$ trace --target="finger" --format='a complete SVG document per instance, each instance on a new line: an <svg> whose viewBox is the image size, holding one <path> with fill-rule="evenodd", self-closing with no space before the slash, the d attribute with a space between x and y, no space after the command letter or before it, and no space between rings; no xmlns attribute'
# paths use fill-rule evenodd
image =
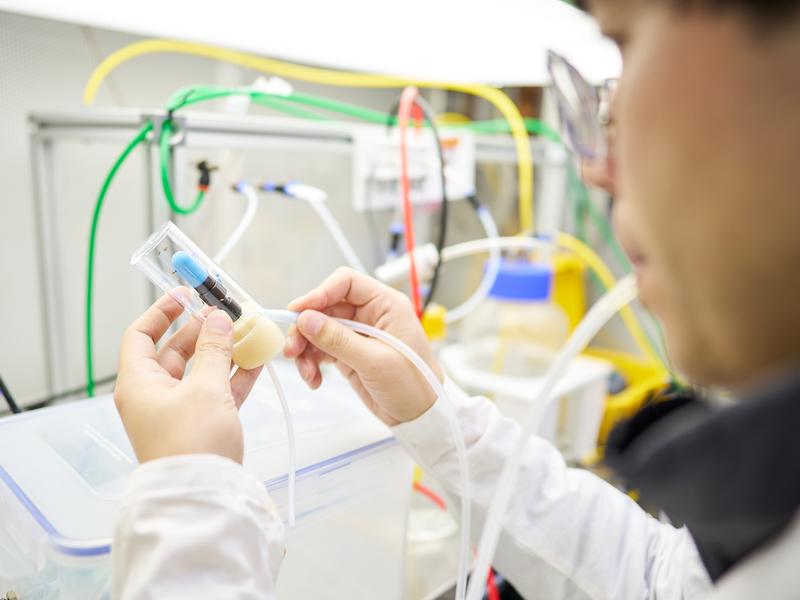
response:
<svg viewBox="0 0 800 600"><path fill-rule="evenodd" d="M194 366L189 376L192 379L204 378L211 384L216 384L220 380L228 378L231 368L233 341L233 324L228 314L220 310L214 310L206 319L201 329L196 345Z"/></svg>
<svg viewBox="0 0 800 600"><path fill-rule="evenodd" d="M283 353L285 358L290 359L294 359L301 355L308 345L308 341L300 333L294 324L289 327L287 334Z"/></svg>
<svg viewBox="0 0 800 600"><path fill-rule="evenodd" d="M306 350L297 358L302 358L310 360L318 365L330 362L335 362L335 359L326 353L312 345L310 343Z"/></svg>
<svg viewBox="0 0 800 600"><path fill-rule="evenodd" d="M293 311L316 310L323 310L340 303L344 302L358 306L366 304L381 294L386 289L384 285L372 278L349 268L339 268L315 289L303 296L294 300L288 305L288 309Z"/></svg>
<svg viewBox="0 0 800 600"><path fill-rule="evenodd" d="M239 368L230 380L231 391L237 407L239 409L250 393L261 372L263 367L256 368L247 370Z"/></svg>
<svg viewBox="0 0 800 600"><path fill-rule="evenodd" d="M296 325L293 324L289 327L283 352L284 357L288 359L294 359L299 357L308 348L308 341L299 331ZM357 308L350 304L345 303L341 303L328 308L324 312L331 317L341 319L353 319Z"/></svg>
<svg viewBox="0 0 800 600"><path fill-rule="evenodd" d="M157 356L158 363L174 378L179 379L183 376L187 363L195 353L195 348L202 325L202 321L191 316L175 334L170 337L158 351Z"/></svg>
<svg viewBox="0 0 800 600"><path fill-rule="evenodd" d="M155 344L184 310L183 306L172 295L165 295L160 298L126 329L122 339L120 353L120 369L132 367L143 359L157 359Z"/></svg>
<svg viewBox="0 0 800 600"><path fill-rule="evenodd" d="M372 341L354 332L335 320L319 312L311 310L302 313L299 317L297 323L299 331L312 344L335 359L343 362L358 371L360 366L367 366L368 361L372 360L371 355L374 348Z"/></svg>
<svg viewBox="0 0 800 600"><path fill-rule="evenodd" d="M312 389L317 389L321 383L322 377L319 365L306 357L300 357L295 362L296 367L301 377L308 386Z"/></svg>
<svg viewBox="0 0 800 600"><path fill-rule="evenodd" d="M340 319L353 319L357 311L357 307L349 303L343 302L327 308L322 311L330 317Z"/></svg>

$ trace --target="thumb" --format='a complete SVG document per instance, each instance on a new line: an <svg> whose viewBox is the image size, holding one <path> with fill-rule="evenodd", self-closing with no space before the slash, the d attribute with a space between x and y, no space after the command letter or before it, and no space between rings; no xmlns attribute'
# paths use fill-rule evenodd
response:
<svg viewBox="0 0 800 600"><path fill-rule="evenodd" d="M190 374L190 378L209 378L213 381L218 378L227 380L230 375L233 345L233 324L228 314L221 310L215 310L207 316L197 341L193 368Z"/></svg>
<svg viewBox="0 0 800 600"><path fill-rule="evenodd" d="M371 349L369 340L351 330L335 320L317 311L307 310L300 314L297 323L297 327L302 335L315 346L335 359L358 371L365 361L369 359Z"/></svg>

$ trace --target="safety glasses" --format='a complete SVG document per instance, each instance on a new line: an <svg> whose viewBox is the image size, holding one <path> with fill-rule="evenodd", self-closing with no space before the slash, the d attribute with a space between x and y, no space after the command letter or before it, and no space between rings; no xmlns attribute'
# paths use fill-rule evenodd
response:
<svg viewBox="0 0 800 600"><path fill-rule="evenodd" d="M598 88L591 85L566 58L549 49L548 54L548 69L552 79L556 99L566 138L567 143L579 158L594 160L605 158L608 150L605 132L612 122L610 107L617 80L607 80Z"/></svg>

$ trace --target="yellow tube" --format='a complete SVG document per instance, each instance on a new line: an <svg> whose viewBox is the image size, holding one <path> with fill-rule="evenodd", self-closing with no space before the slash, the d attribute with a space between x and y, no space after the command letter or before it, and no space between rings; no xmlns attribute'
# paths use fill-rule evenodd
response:
<svg viewBox="0 0 800 600"><path fill-rule="evenodd" d="M444 126L454 124L461 124L470 123L471 119L465 115L460 113L452 112L446 112L438 115L437 119L437 123Z"/></svg>
<svg viewBox="0 0 800 600"><path fill-rule="evenodd" d="M90 77L84 90L83 103L89 106L94 102L98 89L106 77L120 65L134 58L150 53L182 53L223 61L275 75L323 85L370 88L389 88L413 85L423 88L438 88L470 94L484 99L494 105L509 124L515 144L518 162L519 208L520 227L524 231L533 231L534 225L533 210L533 172L532 155L524 121L517 107L505 93L498 89L488 85L405 79L401 77L342 71L303 66L213 46L190 42L161 39L153 39L133 43L118 50L107 57L98 65Z"/></svg>
<svg viewBox="0 0 800 600"><path fill-rule="evenodd" d="M599 256L588 246L576 238L560 231L557 235L557 244L578 256L597 276L600 281L607 289L611 289L616 282L612 273ZM669 375L668 370L664 367L661 359L649 343L643 330L630 307L626 306L620 312L621 317L636 344L642 352L654 365L658 365L659 373L666 379Z"/></svg>

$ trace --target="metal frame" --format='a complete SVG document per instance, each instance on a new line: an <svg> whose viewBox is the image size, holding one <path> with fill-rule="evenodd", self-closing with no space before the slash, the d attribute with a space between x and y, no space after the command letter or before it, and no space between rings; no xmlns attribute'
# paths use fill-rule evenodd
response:
<svg viewBox="0 0 800 600"><path fill-rule="evenodd" d="M50 393L65 389L69 385L64 359L67 346L60 301L63 296L63 285L59 263L60 240L58 227L54 217L56 201L52 178L53 170L53 144L65 140L108 141L128 142L144 121L154 121L154 131L142 146L145 157L144 174L148 223L151 231L170 215L159 200L157 171L153 167L157 154L158 132L166 115L165 111L144 111L132 109L116 109L68 113L35 113L29 116L33 182L39 250L40 278L43 292L44 344L47 349L47 380ZM177 181L182 169L187 168L186 149L192 147L209 149L220 148L235 148L241 150L268 150L278 148L323 148L335 153L352 153L356 133L366 128L381 127L377 125L337 121L322 122L270 116L236 115L183 111L174 117L177 124L172 165ZM479 136L476 143L476 160L481 161L516 165L516 155L513 143L508 136ZM535 164L552 164L551 142L533 138L531 145Z"/></svg>

